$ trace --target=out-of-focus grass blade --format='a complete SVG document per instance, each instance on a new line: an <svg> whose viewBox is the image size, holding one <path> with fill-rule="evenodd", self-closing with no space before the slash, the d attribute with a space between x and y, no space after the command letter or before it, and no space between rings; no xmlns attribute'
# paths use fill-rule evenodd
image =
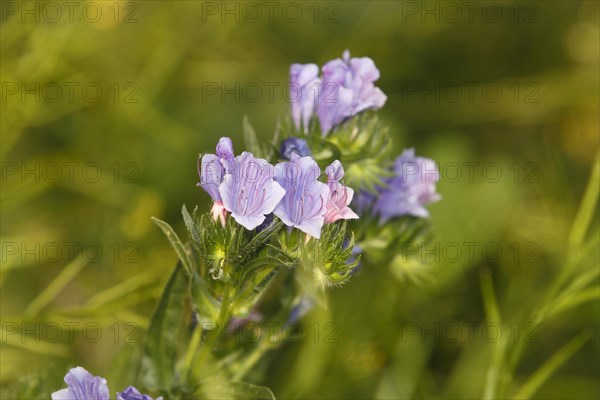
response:
<svg viewBox="0 0 600 400"><path fill-rule="evenodd" d="M489 269L486 268L481 271L480 275L481 289L483 300L487 318L491 322L501 323L500 313L498 308L495 294Z"/></svg>
<svg viewBox="0 0 600 400"><path fill-rule="evenodd" d="M3 186L2 194L0 194L0 203L5 211L10 207L19 205L37 196L52 186L48 182L42 179L38 182L31 180L26 180L18 185L7 184Z"/></svg>
<svg viewBox="0 0 600 400"><path fill-rule="evenodd" d="M598 243L600 242L600 232L596 231L593 236L588 239L586 243L582 245L580 250L574 260L574 263L579 264L583 261L587 260L590 256L590 252L596 252L598 247Z"/></svg>
<svg viewBox="0 0 600 400"><path fill-rule="evenodd" d="M152 281L155 277L155 273L151 271L137 275L118 284L102 291L91 297L87 302L86 307L97 308L112 301L116 300L138 289Z"/></svg>
<svg viewBox="0 0 600 400"><path fill-rule="evenodd" d="M145 317L133 312L129 310L121 310L116 316L120 319L129 323L135 324L136 327L142 329L147 330L149 326L149 319Z"/></svg>
<svg viewBox="0 0 600 400"><path fill-rule="evenodd" d="M56 231L43 229L39 229L34 232L22 232L21 234L12 236L3 236L0 240L4 252L0 266L0 273L4 275L13 269L44 266L44 263L36 262L22 255L18 245L28 248L34 246L31 242L33 236L36 242L47 243L60 241L60 237Z"/></svg>
<svg viewBox="0 0 600 400"><path fill-rule="evenodd" d="M219 377L217 378L210 378L204 381L202 385L201 393L203 397L208 399L217 398L225 398L237 400L256 400L275 400L275 396L269 388L255 385L243 382L230 382Z"/></svg>
<svg viewBox="0 0 600 400"><path fill-rule="evenodd" d="M155 217L151 217L151 218L163 232L166 236L175 250L184 267L185 271L190 278L192 274L192 262L189 255L180 239L169 224Z"/></svg>
<svg viewBox="0 0 600 400"><path fill-rule="evenodd" d="M590 301L600 298L600 286L596 286L581 291L571 296L566 298L560 302L555 305L550 312L549 316L555 315L565 311L569 309L584 303Z"/></svg>
<svg viewBox="0 0 600 400"><path fill-rule="evenodd" d="M575 337L559 350L536 371L523 385L517 394L513 396L513 398L523 400L529 399L559 367L563 364L590 338L590 334L585 331Z"/></svg>
<svg viewBox="0 0 600 400"><path fill-rule="evenodd" d="M493 343L492 356L487 372L483 398L492 400L497 398L497 388L499 379L503 366L505 344L505 340L500 340ZM488 321L501 325L501 318L492 282L490 270L486 268L481 271L480 275L481 289L485 311Z"/></svg>
<svg viewBox="0 0 600 400"><path fill-rule="evenodd" d="M75 260L66 266L52 282L48 285L46 289L35 298L25 310L25 314L31 316L37 315L79 272L84 268L87 263L85 259L81 254Z"/></svg>
<svg viewBox="0 0 600 400"><path fill-rule="evenodd" d="M570 301L575 296L579 295L578 291L582 290L587 285L600 275L600 268L596 265L576 277L558 296L554 298L543 307L539 313L538 320L541 321L558 312L557 307L561 307L560 305Z"/></svg>
<svg viewBox="0 0 600 400"><path fill-rule="evenodd" d="M56 343L52 343L42 340L37 342L35 337L31 337L30 340L25 340L22 332L18 333L8 332L2 328L0 328L0 333L2 337L3 344L9 345L18 348L23 349L36 354L50 356L67 357L69 354L69 348L68 346Z"/></svg>
<svg viewBox="0 0 600 400"><path fill-rule="evenodd" d="M578 249L582 242L588 229L594 214L598 200L600 188L600 155L597 155L594 163L590 177L582 202L576 215L569 235L569 246L571 251Z"/></svg>

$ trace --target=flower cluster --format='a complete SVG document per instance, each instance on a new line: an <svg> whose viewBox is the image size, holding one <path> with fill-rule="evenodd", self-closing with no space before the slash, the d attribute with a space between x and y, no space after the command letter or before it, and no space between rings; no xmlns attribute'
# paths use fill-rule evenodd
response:
<svg viewBox="0 0 600 400"><path fill-rule="evenodd" d="M296 228L315 238L320 238L322 225L342 219L355 219L359 217L348 207L354 191L339 182L345 174L341 162L336 160L326 168L327 184L319 181L321 171L316 161L309 155L299 156L306 153L307 147L300 145L287 153L289 160L272 165L266 159L256 158L251 152L245 152L234 158L231 138L220 138L215 154L204 154L199 161L200 186L210 195L213 201L212 213L214 220L219 219L224 227L228 212L235 221L249 230L259 227L271 213L278 217L286 226Z"/></svg>
<svg viewBox="0 0 600 400"><path fill-rule="evenodd" d="M368 269L370 256L382 265L391 254L390 269L403 242L422 232L429 213L425 206L441 198L436 189L439 173L433 160L416 156L413 148L407 149L393 161L391 157L391 140L372 111L384 106L386 95L374 85L380 73L370 58L354 58L346 51L341 59L329 61L320 69L314 64L294 64L291 68L291 87L300 90L291 105L292 118L278 128L275 138L284 138L263 149L249 123L245 121L243 134L247 151L235 156L232 140L228 136L219 139L214 153L204 154L198 160L199 185L212 199L211 213L199 214L197 206L191 214L184 205L181 210L190 241L183 242L167 222L153 219L166 235L178 255L178 262L164 289L147 331L138 376L142 387L171 399L194 398L270 398L270 390L239 382L259 359L266 343L245 343L232 340L229 334L249 323L283 325L295 323L315 306L327 303L324 288L343 285L361 269ZM64 376L68 387L52 394L52 400L109 400L107 381L77 366ZM153 400L131 386L117 394L117 400ZM362 264L363 252L368 261Z"/></svg>
<svg viewBox="0 0 600 400"><path fill-rule="evenodd" d="M372 59L367 57L359 58L350 58L350 53L346 49L342 58L329 61L322 68L322 77L318 76L319 70L317 64L292 64L290 71L291 88L297 92L290 95L292 99L292 116L297 129L302 129L307 133L310 120L315 112L318 118L322 134L324 136L333 128L347 119L367 109L377 109L382 107L387 99L386 95L378 88L373 83L379 79L380 74Z"/></svg>
<svg viewBox="0 0 600 400"><path fill-rule="evenodd" d="M54 392L51 396L52 400L109 400L110 396L106 379L93 375L82 367L74 367L65 375L64 380L68 387ZM134 386L130 386L122 392L117 393L116 400L153 400L150 396L140 393ZM155 399L162 400L162 396Z"/></svg>

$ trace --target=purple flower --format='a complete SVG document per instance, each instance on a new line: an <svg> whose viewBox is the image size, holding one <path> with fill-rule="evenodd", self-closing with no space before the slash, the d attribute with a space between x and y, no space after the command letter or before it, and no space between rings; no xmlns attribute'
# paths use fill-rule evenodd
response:
<svg viewBox="0 0 600 400"><path fill-rule="evenodd" d="M273 166L263 159L255 158L252 153L244 152L239 156L235 158L235 169L226 171L222 182L219 186L219 192L224 209L230 212L232 217L241 225L250 231L260 225L265 219L265 215L272 212L285 194L285 190L274 180L273 172Z"/></svg>
<svg viewBox="0 0 600 400"><path fill-rule="evenodd" d="M387 187L382 189L379 197L374 207L374 212L380 215L382 224L391 218L407 215L418 217L429 217L429 212L424 208L425 204L437 201L442 198L436 191L436 183L439 179L439 173L435 162L430 159L415 156L414 149L410 148L405 150L396 160L394 166L394 177L386 181Z"/></svg>
<svg viewBox="0 0 600 400"><path fill-rule="evenodd" d="M306 140L295 137L289 137L282 142L280 149L280 153L282 158L286 160L291 160L291 155L294 153L302 157L311 155L311 152Z"/></svg>
<svg viewBox="0 0 600 400"><path fill-rule="evenodd" d="M227 212L231 212L234 219L243 226L250 230L261 224L265 218L265 214L271 213L285 192L273 179L273 166L262 159L257 159L250 153L245 152L240 156L234 158L233 147L231 139L227 137L222 137L216 147L216 154L205 154L202 158L199 167L200 183L197 184L210 195L214 202L211 212L214 220L219 219L224 227Z"/></svg>
<svg viewBox="0 0 600 400"><path fill-rule="evenodd" d="M339 160L336 160L326 168L326 174L328 178L329 194L326 205L327 211L325 215L324 222L325 224L332 223L340 219L359 219L358 215L348 207L353 198L354 190L344 185L339 182L343 177L345 173L342 165Z"/></svg>
<svg viewBox="0 0 600 400"><path fill-rule="evenodd" d="M219 141L216 147L216 155L222 160L226 162L230 162L234 160L233 145L231 139L228 137L222 137Z"/></svg>
<svg viewBox="0 0 600 400"><path fill-rule="evenodd" d="M109 400L109 389L107 385L107 381L103 378L96 376L94 376L82 367L77 367L72 369L65 375L64 380L68 387L68 388L57 391L51 394L52 400Z"/></svg>
<svg viewBox="0 0 600 400"><path fill-rule="evenodd" d="M117 400L153 400L152 397L148 396L149 395L141 394L134 386L130 386L122 392L118 393L117 394ZM155 399L158 400L162 400L162 396Z"/></svg>
<svg viewBox="0 0 600 400"><path fill-rule="evenodd" d="M309 156L301 157L293 153L291 161L278 163L275 168L275 179L286 191L285 196L275 209L274 214L280 218L285 225L297 228L315 238L320 238L321 228L323 226L325 213L327 212L326 203L329 196L329 187L316 179L320 176L320 170L316 162Z"/></svg>
<svg viewBox="0 0 600 400"><path fill-rule="evenodd" d="M317 64L292 64L290 68L290 96L292 112L292 116L296 127L299 131L302 128L304 132L308 132L308 126L310 119L314 113L318 94L318 89L320 81L318 77L319 70Z"/></svg>
<svg viewBox="0 0 600 400"><path fill-rule="evenodd" d="M234 159L233 150L233 146L230 138L226 137L222 137L219 141L216 148L216 154L205 154L199 161L198 170L200 181L197 185L206 191L215 202L220 202L221 198L219 192L219 186L223 180L226 167L231 168L231 164Z"/></svg>
<svg viewBox="0 0 600 400"><path fill-rule="evenodd" d="M198 167L198 172L200 177L200 181L197 185L206 191L214 201L211 211L214 220L220 219L222 225L225 226L226 211L223 205L219 190L219 186L223 181L226 170L230 170L235 168L234 160L233 147L231 139L227 137L222 137L219 141L216 147L216 154L206 154L199 160Z"/></svg>
<svg viewBox="0 0 600 400"><path fill-rule="evenodd" d="M374 86L374 82L379 79L380 74L372 59L367 57L359 58L350 58L350 54L347 49L343 54L343 59L337 59L330 61L323 66L317 109L320 124L323 136L328 133L333 127L364 110L381 108L385 103L387 98L381 90Z"/></svg>

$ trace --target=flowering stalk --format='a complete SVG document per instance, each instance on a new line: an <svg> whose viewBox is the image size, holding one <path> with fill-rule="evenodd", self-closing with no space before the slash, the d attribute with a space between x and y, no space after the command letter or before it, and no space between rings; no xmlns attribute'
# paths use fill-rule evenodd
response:
<svg viewBox="0 0 600 400"><path fill-rule="evenodd" d="M249 321L278 324L283 327L298 322L316 303L326 303L325 288L341 286L356 275L365 258L389 263L397 276L394 260L385 260L386 248L399 248L402 242L424 236L425 219L430 215L425 206L440 199L434 188L439 176L432 160L416 156L413 149L406 150L393 162L391 158L391 139L374 114L386 101L386 95L374 84L380 74L371 58L354 58L346 51L341 59L331 60L320 69L314 64L293 64L290 71L291 87L297 92L292 103L290 122L279 127L278 134L284 137L264 151L249 123L244 121L245 151L235 155L233 141L225 136L219 140L213 153L202 154L198 161L199 186L212 200L211 211L201 215L196 207L191 214L184 205L182 211L189 239L184 243L167 223L155 219L177 253L179 261L163 292L149 327L142 359L140 378L144 388L171 398L236 397L231 392L219 393L223 381L212 379L217 375L237 382L226 387L239 389L239 382L267 350L276 348L281 331L267 342L249 343L235 339L235 333ZM271 398L269 389L243 384L248 393L236 393L248 397ZM267 318L262 316L262 307L278 310ZM134 388L125 392L129 400L140 393ZM280 149L279 155L270 148Z"/></svg>

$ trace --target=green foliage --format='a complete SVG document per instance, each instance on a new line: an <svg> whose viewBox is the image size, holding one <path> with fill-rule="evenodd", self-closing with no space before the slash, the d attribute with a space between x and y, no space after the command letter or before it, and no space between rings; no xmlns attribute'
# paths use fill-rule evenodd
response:
<svg viewBox="0 0 600 400"><path fill-rule="evenodd" d="M141 379L145 387L160 391L171 397L177 391L179 378L175 370L178 351L179 336L184 314L184 304L189 292L189 280L182 265L178 263L165 287L159 303L152 318L147 333L144 346L144 354L141 361Z"/></svg>

